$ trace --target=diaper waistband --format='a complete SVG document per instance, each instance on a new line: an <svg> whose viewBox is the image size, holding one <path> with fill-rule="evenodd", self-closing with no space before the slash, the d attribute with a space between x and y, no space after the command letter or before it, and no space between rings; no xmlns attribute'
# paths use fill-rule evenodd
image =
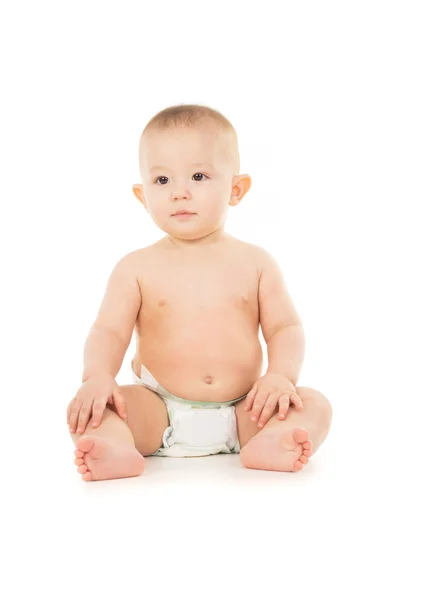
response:
<svg viewBox="0 0 440 600"><path fill-rule="evenodd" d="M222 402L216 402L194 401L178 397L164 389L157 381L148 369L142 364L141 367L141 377L138 377L133 367L133 360L131 363L131 368L136 382L141 383L165 399L171 400L185 404L190 405L194 408L219 408L232 405L247 397L247 393L233 400Z"/></svg>

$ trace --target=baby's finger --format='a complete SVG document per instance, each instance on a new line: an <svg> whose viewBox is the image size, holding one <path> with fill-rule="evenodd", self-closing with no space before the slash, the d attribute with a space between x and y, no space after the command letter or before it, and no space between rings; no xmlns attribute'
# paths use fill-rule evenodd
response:
<svg viewBox="0 0 440 600"><path fill-rule="evenodd" d="M77 424L79 413L82 403L77 399L76 399L71 408L70 417L69 416L70 432L75 433L77 428Z"/></svg>
<svg viewBox="0 0 440 600"><path fill-rule="evenodd" d="M119 415L122 419L126 419L125 403L125 399L123 395L119 390L114 390L113 395L115 406Z"/></svg>
<svg viewBox="0 0 440 600"><path fill-rule="evenodd" d="M92 420L92 427L94 428L98 427L101 422L102 418L107 402L107 398L100 398L99 400L95 401L93 405Z"/></svg>
<svg viewBox="0 0 440 600"><path fill-rule="evenodd" d="M253 404L251 420L254 421L258 421L261 412L266 402L267 398L269 394L266 392L262 392L258 393L255 399Z"/></svg>
<svg viewBox="0 0 440 600"><path fill-rule="evenodd" d="M90 418L91 408L91 404L87 403L88 404L83 404L79 414L79 420L77 432L79 433L83 433L84 432L86 428Z"/></svg>
<svg viewBox="0 0 440 600"><path fill-rule="evenodd" d="M297 393L293 393L291 396L291 400L296 408L299 410L300 410L303 408L303 404L301 399Z"/></svg>
<svg viewBox="0 0 440 600"><path fill-rule="evenodd" d="M278 415L280 419L285 419L290 405L290 401L289 394L285 394L281 395L279 399L279 415Z"/></svg>
<svg viewBox="0 0 440 600"><path fill-rule="evenodd" d="M258 387L255 383L254 385L248 394L245 400L243 407L245 411L247 411L251 409L256 394L258 389Z"/></svg>
<svg viewBox="0 0 440 600"><path fill-rule="evenodd" d="M68 425L70 421L70 416L72 409L73 406L75 402L76 398L76 397L72 399L67 408L67 421Z"/></svg>
<svg viewBox="0 0 440 600"><path fill-rule="evenodd" d="M270 394L264 406L258 423L258 428L262 428L272 416L274 412L276 406L278 402L279 393L274 393Z"/></svg>

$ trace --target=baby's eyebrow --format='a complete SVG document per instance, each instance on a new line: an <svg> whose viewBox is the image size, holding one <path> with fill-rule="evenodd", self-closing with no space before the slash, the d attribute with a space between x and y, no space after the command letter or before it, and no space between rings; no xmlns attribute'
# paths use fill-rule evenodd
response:
<svg viewBox="0 0 440 600"><path fill-rule="evenodd" d="M204 162L200 162L198 163L194 163L191 165L189 166L206 166L212 169L214 168L210 163ZM168 167L157 165L150 168L150 172L156 170L164 170L168 168Z"/></svg>

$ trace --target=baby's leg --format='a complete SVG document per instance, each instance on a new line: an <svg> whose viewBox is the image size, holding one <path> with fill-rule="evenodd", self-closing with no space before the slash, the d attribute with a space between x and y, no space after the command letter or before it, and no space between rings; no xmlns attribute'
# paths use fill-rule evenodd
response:
<svg viewBox="0 0 440 600"><path fill-rule="evenodd" d="M144 469L144 457L154 452L161 446L163 433L169 424L167 411L164 403L157 394L142 386L137 385L119 386L124 398L127 417L127 422L121 419L113 405L106 406L100 425L93 429L91 419L83 434L70 434L76 446L74 462L84 481L129 477L140 475Z"/></svg>
<svg viewBox="0 0 440 600"><path fill-rule="evenodd" d="M320 392L308 387L296 387L296 391L303 403L303 410L298 410L291 406L284 421L278 418L278 411L273 415L262 429L241 447L240 458L243 465L249 468L283 471L300 471L310 456L315 453L325 439L330 428L332 417L332 408L327 398ZM248 412L237 412L237 419L250 419L252 414Z"/></svg>

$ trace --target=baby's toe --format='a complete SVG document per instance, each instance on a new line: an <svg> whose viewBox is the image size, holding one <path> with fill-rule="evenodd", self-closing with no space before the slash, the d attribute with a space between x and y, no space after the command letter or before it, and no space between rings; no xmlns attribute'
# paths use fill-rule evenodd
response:
<svg viewBox="0 0 440 600"><path fill-rule="evenodd" d="M84 474L88 469L86 465L84 464L80 466L78 466L77 470L80 474Z"/></svg>
<svg viewBox="0 0 440 600"><path fill-rule="evenodd" d="M83 465L84 463L84 459L80 458L78 458L74 460L74 464L77 466Z"/></svg>
<svg viewBox="0 0 440 600"><path fill-rule="evenodd" d="M302 455L299 459L303 464L306 464L308 462L308 458L306 456Z"/></svg>
<svg viewBox="0 0 440 600"><path fill-rule="evenodd" d="M299 428L294 428L292 433L294 438L297 443L303 444L305 448L310 443L308 440L308 433L306 430Z"/></svg>
<svg viewBox="0 0 440 600"><path fill-rule="evenodd" d="M88 452L91 451L96 442L96 437L88 436L82 436L77 442L77 450L81 451L82 453L83 454Z"/></svg>
<svg viewBox="0 0 440 600"><path fill-rule="evenodd" d="M85 481L90 481L92 480L92 476L90 471L87 471L84 475L83 473L82 479Z"/></svg>
<svg viewBox="0 0 440 600"><path fill-rule="evenodd" d="M83 451L76 449L74 452L74 453L77 458L81 458L83 457L85 453Z"/></svg>
<svg viewBox="0 0 440 600"><path fill-rule="evenodd" d="M299 471L303 468L303 464L298 460L299 461L295 461L293 471L295 472Z"/></svg>

